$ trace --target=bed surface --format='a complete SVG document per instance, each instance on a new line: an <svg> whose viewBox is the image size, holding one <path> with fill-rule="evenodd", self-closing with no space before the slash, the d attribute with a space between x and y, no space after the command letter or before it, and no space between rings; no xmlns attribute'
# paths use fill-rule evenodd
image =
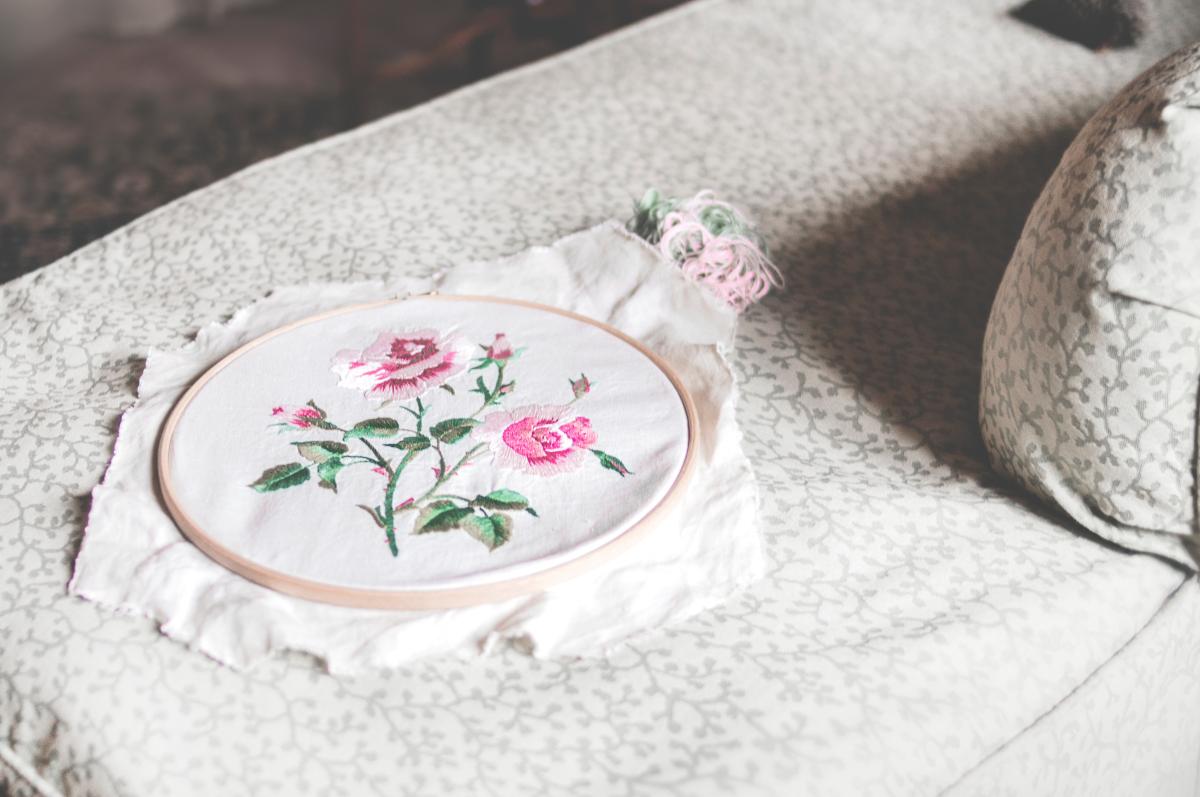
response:
<svg viewBox="0 0 1200 797"><path fill-rule="evenodd" d="M991 298L1030 204L1085 117L1138 71L1200 31L1186 0L1165 0L1139 49L1096 54L1006 18L1007 1L701 1L569 53L259 165L153 213L52 266L0 287L0 743L0 779L16 794L527 794L636 795L1069 793L1086 777L1113 793L1194 794L1200 765L1200 651L1200 592L1196 579L1159 561L1103 546L998 480L987 467L975 419L981 339ZM94 487L110 455L117 416L130 403L146 350L181 345L198 326L231 313L278 285L411 274L515 251L619 215L649 185L681 193L709 187L744 204L760 219L789 285L746 315L739 334L740 420L762 490L769 577L727 604L680 626L644 635L606 661L541 661L507 650L478 661L436 660L370 678L334 679L301 655L276 659L246 674L226 669L164 637L144 618L115 615L63 593Z"/></svg>

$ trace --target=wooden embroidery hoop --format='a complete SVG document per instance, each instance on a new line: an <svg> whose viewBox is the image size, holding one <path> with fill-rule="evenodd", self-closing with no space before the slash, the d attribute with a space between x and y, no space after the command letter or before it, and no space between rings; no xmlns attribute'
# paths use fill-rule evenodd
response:
<svg viewBox="0 0 1200 797"><path fill-rule="evenodd" d="M156 455L158 486L167 510L185 536L204 553L229 570L270 589L315 601L358 608L421 610L458 608L500 601L545 590L609 562L645 538L681 498L691 474L698 435L695 403L677 374L663 359L633 338L607 324L576 313L534 302L500 297L428 293L347 306L289 323L242 345L205 371L183 394L172 409L160 433ZM336 316L405 302L411 299L487 302L525 307L562 316L596 327L636 349L666 376L679 397L685 413L688 439L682 466L663 498L641 519L612 540L573 559L524 576L476 585L441 589L384 590L339 586L285 574L243 557L208 535L182 508L172 487L171 446L175 429L194 397L224 368L250 350L275 337L302 326Z"/></svg>

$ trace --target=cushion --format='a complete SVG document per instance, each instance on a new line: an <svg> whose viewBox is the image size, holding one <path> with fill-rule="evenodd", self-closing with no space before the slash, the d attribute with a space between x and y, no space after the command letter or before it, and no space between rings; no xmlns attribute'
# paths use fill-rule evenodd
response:
<svg viewBox="0 0 1200 797"><path fill-rule="evenodd" d="M1065 511L1090 531L1118 545L1167 557L1195 568L1197 529L1196 451L1200 346L1200 45L1193 45L1168 57L1130 84L1091 119L1073 142L1032 210L994 301L984 341L980 409L982 434L994 466Z"/></svg>

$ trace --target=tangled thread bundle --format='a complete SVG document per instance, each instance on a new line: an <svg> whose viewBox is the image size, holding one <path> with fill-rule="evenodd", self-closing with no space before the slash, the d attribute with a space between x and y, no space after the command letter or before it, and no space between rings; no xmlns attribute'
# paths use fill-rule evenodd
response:
<svg viewBox="0 0 1200 797"><path fill-rule="evenodd" d="M630 230L657 247L664 256L677 264L688 278L701 283L740 313L783 284L782 276L767 254L765 242L748 220L731 205L716 199L712 191L702 191L690 199L682 200L662 196L651 188L635 206L635 214L627 226Z"/></svg>

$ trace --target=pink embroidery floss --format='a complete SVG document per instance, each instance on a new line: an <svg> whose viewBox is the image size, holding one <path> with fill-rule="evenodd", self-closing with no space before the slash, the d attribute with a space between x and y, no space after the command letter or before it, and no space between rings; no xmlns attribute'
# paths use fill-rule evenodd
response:
<svg viewBox="0 0 1200 797"><path fill-rule="evenodd" d="M665 257L676 263L687 277L703 285L740 313L767 295L772 288L783 287L783 276L769 258L764 241L748 219L729 203L716 199L712 191L702 191L688 200L664 197L651 188L635 207L635 215L628 225L629 229L656 246Z"/></svg>

